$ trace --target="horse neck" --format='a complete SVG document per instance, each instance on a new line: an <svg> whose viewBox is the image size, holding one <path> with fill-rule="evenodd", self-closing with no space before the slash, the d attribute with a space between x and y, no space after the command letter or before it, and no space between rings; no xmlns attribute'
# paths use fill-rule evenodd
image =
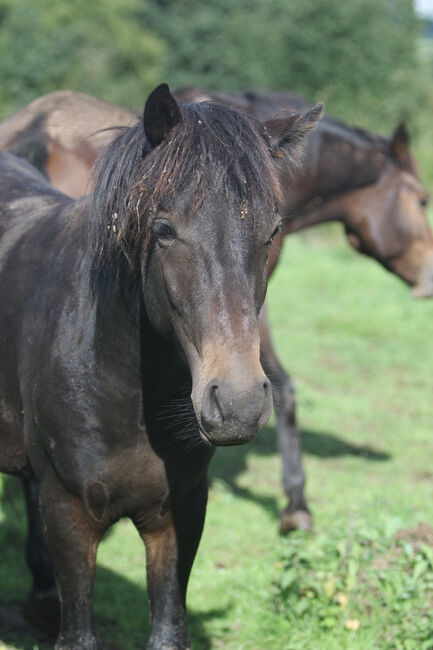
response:
<svg viewBox="0 0 433 650"><path fill-rule="evenodd" d="M334 125L329 119L320 128L311 141L305 167L299 178L295 191L296 198L288 210L296 216L286 220L284 231L288 234L321 223L332 221L344 222L348 216L346 212L347 198L352 192L378 181L386 165L386 141L375 137L361 136Z"/></svg>
<svg viewBox="0 0 433 650"><path fill-rule="evenodd" d="M319 195L313 198L309 204L298 210L296 215L285 219L283 225L284 234L291 234L307 228L313 226L333 221L337 221L344 224L349 221L349 215L347 211L347 199L353 191L348 190L348 192L332 198L324 199Z"/></svg>
<svg viewBox="0 0 433 650"><path fill-rule="evenodd" d="M107 286L104 286L97 298L96 319L96 328L98 364L108 376L115 376L121 378L123 385L130 384L132 389L139 387L147 410L157 408L160 400L165 400L178 389L180 383L184 384L190 378L183 359L179 354L176 345L159 334L150 322L147 315L140 282L131 280L126 273L114 279L109 280Z"/></svg>

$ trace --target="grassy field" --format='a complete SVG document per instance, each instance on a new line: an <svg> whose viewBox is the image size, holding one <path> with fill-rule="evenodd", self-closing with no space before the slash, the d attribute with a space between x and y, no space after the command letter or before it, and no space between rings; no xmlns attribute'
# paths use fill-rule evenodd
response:
<svg viewBox="0 0 433 650"><path fill-rule="evenodd" d="M315 519L315 534L296 534L284 539L278 535L278 511L285 504L280 483L280 460L275 451L274 428L272 421L251 445L218 451L211 467L211 490L205 530L189 586L189 619L194 650L300 650L381 649L426 650L433 648L433 520L433 301L415 302L405 286L374 263L352 252L336 227L327 227L290 238L286 243L284 257L268 293L276 346L284 363L296 379L309 500ZM122 520L100 546L96 594L96 618L107 647L128 650L143 648L149 631L146 593L144 551L131 523ZM15 481L4 483L3 515L0 519L0 648L41 648L46 646L20 631L19 620L14 631L5 621L13 603L23 601L30 584L24 561L24 519Z"/></svg>

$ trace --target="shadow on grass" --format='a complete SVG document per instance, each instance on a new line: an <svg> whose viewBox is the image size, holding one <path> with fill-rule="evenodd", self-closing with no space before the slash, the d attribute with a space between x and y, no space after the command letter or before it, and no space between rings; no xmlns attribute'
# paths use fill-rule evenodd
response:
<svg viewBox="0 0 433 650"><path fill-rule="evenodd" d="M30 589L31 579L25 560L25 548L26 522L23 493L19 480L3 476L3 489L1 501L1 509L4 517L0 524L0 553L1 557L0 578L0 648L11 647L21 650L46 650L54 648L54 640L30 624L23 616L26 595ZM144 647L150 633L150 626L146 586L139 585L107 567L98 565L96 577L95 596L95 609L96 625L104 646L109 650L133 650ZM188 616L190 635L193 647L207 650L211 649L211 641L206 632L206 622L227 617L229 608L221 608L198 613L188 609ZM145 577L145 552L143 547L143 562L140 569Z"/></svg>
<svg viewBox="0 0 433 650"><path fill-rule="evenodd" d="M322 458L328 458L339 457L348 455L355 456L359 456L370 461L385 461L390 460L391 456L388 452L377 450L367 445L357 445L346 441L332 434L307 430L302 430L302 448L303 452Z"/></svg>
<svg viewBox="0 0 433 650"><path fill-rule="evenodd" d="M249 455L271 456L277 453L274 427L266 426L255 440L246 445L229 447L217 450L210 467L210 480L222 479L230 488L233 494L257 503L277 517L279 510L277 501L280 491L273 497L258 494L254 491L239 486L237 480L240 474L248 470L248 459ZM369 461L388 461L392 456L386 451L378 450L366 445L356 445L330 433L304 430L301 433L302 448L303 452L324 459L346 456L357 456Z"/></svg>
<svg viewBox="0 0 433 650"><path fill-rule="evenodd" d="M210 466L209 475L210 485L215 480L221 480L230 487L230 490L236 495L242 498L255 502L271 513L276 519L279 511L277 501L278 495L276 491L275 497L256 493L247 488L242 487L237 484L237 477L248 469L248 456L255 454L262 456L270 456L276 454L275 430L269 426L265 426L259 435L251 442L245 445L228 447L217 449Z"/></svg>
<svg viewBox="0 0 433 650"><path fill-rule="evenodd" d="M95 602L96 625L104 643L104 647L114 650L135 649L143 648L150 635L150 622L146 589L133 583L116 573L105 567L98 566L96 577ZM211 649L211 640L206 633L205 622L217 619L223 619L227 617L227 608L220 608L198 613L188 609L188 621L192 647L207 650ZM143 551L143 565L144 563L144 549Z"/></svg>
<svg viewBox="0 0 433 650"><path fill-rule="evenodd" d="M143 648L150 635L150 628L146 589L130 582L122 576L104 567L97 567L95 610L96 626L104 647L110 650L136 650ZM55 638L32 626L23 616L24 603L12 599L14 595L1 593L0 616L0 648L11 646L20 650L46 650L53 649ZM227 608L220 608L197 614L189 609L188 618L192 647L208 650L213 646L205 628L205 623L212 620L228 618Z"/></svg>
<svg viewBox="0 0 433 650"><path fill-rule="evenodd" d="M256 439L246 445L229 447L217 451L211 464L210 471L211 478L220 478L231 485L237 476L248 469L248 455L270 456L277 453L275 431L273 427L265 426ZM324 459L345 456L358 456L368 461L388 461L392 456L386 451L375 449L367 445L360 445L354 444L330 433L305 430L301 430L301 441L303 453L307 453Z"/></svg>

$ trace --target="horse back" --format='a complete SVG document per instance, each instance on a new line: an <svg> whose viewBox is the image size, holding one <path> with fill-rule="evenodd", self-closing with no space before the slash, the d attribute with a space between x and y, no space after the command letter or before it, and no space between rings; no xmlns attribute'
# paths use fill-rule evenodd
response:
<svg viewBox="0 0 433 650"><path fill-rule="evenodd" d="M47 242L38 244L34 234L36 230L49 229L48 225L64 207L70 203L70 199L51 187L40 173L30 165L10 154L0 152L0 285L1 289L0 324L0 470L10 473L19 473L28 466L24 444L22 390L20 375L25 365L20 355L23 344L23 322L27 315L31 329L37 327L31 316L31 306L38 298L38 269L47 253L43 249Z"/></svg>
<svg viewBox="0 0 433 650"><path fill-rule="evenodd" d="M84 194L89 186L89 172L98 154L113 138L113 127L131 126L137 119L135 113L125 108L111 104L85 94L66 90L53 92L38 98L8 118L0 124L0 149L10 152L26 160L42 172L57 187L71 196L78 197Z"/></svg>

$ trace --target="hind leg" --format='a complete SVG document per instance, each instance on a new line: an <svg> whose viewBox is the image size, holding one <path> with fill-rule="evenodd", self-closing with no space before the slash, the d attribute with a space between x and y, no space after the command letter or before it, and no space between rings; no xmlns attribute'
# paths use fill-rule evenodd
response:
<svg viewBox="0 0 433 650"><path fill-rule="evenodd" d="M51 557L48 548L43 531L40 510L39 498L40 494L38 482L25 478L22 482L24 490L28 521L28 532L26 546L26 559L33 578L33 586L25 610L25 616L35 625L54 634L58 632L60 621L60 608Z"/></svg>
<svg viewBox="0 0 433 650"><path fill-rule="evenodd" d="M22 427L22 418L21 411L10 405L0 385L0 401L2 408L0 415L0 471L22 477L27 514L28 528L27 532L26 553L27 563L33 578L32 589L24 609L24 615L35 625L49 631L55 630L59 620L59 610L54 578L50 557L43 533L39 507L39 487L37 482L27 478L31 470L29 466Z"/></svg>
<svg viewBox="0 0 433 650"><path fill-rule="evenodd" d="M295 529L312 530L312 517L309 510L304 492L305 476L302 465L300 436L296 421L296 409L295 392L291 379L285 372L280 364L273 347L267 315L266 304L261 310L260 319L261 362L265 372L271 381L277 422L277 442L282 457L283 471L283 487L289 499L288 505L282 512L280 516L280 532L286 534Z"/></svg>

